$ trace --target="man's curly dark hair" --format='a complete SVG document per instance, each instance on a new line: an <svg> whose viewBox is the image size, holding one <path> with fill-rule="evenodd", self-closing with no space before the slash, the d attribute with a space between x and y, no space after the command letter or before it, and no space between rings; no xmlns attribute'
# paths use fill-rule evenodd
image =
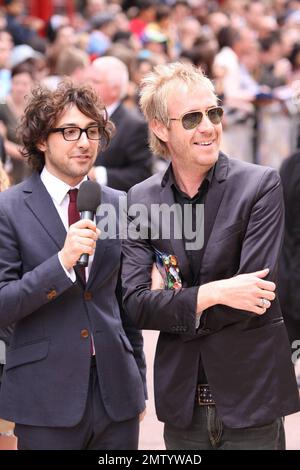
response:
<svg viewBox="0 0 300 470"><path fill-rule="evenodd" d="M56 122L67 109L75 105L82 113L96 122L102 130L103 138L98 142L101 149L105 148L108 144L113 133L114 127L113 123L109 121L105 107L92 87L85 85L76 86L68 79L64 79L54 91L44 87L38 86L32 90L32 94L26 107L20 126L18 130L23 147L21 150L23 156L28 158L28 162L32 169L41 173L45 163L44 152L38 149L39 144L44 143L50 134L50 130L56 126Z"/></svg>

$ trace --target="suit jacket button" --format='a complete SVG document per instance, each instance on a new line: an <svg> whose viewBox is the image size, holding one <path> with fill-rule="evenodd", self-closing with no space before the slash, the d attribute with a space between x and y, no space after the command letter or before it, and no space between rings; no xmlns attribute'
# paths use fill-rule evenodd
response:
<svg viewBox="0 0 300 470"><path fill-rule="evenodd" d="M92 293L90 291L86 291L85 293L84 291L84 298L87 302L88 301L92 300Z"/></svg>
<svg viewBox="0 0 300 470"><path fill-rule="evenodd" d="M82 329L84 330L81 330L80 334L82 338L88 338L89 336L89 331L86 329Z"/></svg>
<svg viewBox="0 0 300 470"><path fill-rule="evenodd" d="M47 297L48 300L52 300L56 298L57 296L57 291L53 289L52 290L48 292Z"/></svg>

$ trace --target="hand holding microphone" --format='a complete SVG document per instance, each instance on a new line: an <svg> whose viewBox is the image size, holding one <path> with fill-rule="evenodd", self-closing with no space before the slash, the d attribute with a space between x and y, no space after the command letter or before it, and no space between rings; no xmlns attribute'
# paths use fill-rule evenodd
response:
<svg viewBox="0 0 300 470"><path fill-rule="evenodd" d="M93 255L96 247L96 242L100 234L100 230L96 226L94 222L94 218L97 208L101 202L101 188L98 183L90 181L84 181L80 187L77 198L77 208L81 215L81 220L70 226L63 249L60 252L60 258L65 268L69 270L77 264L85 268L88 264L89 256Z"/></svg>
<svg viewBox="0 0 300 470"><path fill-rule="evenodd" d="M92 181L86 181L81 184L78 194L77 201L77 208L81 215L81 220L85 220L94 221L94 217L97 209L101 202L101 189L100 185L96 182ZM90 253L84 253L80 257L77 264L82 267L87 267Z"/></svg>

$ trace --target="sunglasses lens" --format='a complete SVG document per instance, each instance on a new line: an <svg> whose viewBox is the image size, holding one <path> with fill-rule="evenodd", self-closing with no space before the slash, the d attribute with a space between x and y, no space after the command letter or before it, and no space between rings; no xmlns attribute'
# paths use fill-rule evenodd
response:
<svg viewBox="0 0 300 470"><path fill-rule="evenodd" d="M223 109L220 107L217 107L210 109L207 113L210 120L213 124L218 124L221 122L223 114Z"/></svg>
<svg viewBox="0 0 300 470"><path fill-rule="evenodd" d="M199 125L202 119L203 114L199 111L195 111L197 112L192 112L187 114L183 116L182 120L182 124L184 128L184 129L188 130L193 129Z"/></svg>
<svg viewBox="0 0 300 470"><path fill-rule="evenodd" d="M183 116L182 120L182 124L184 128L184 129L189 130L196 128L201 122L203 115L204 114L200 111L196 111L194 112L188 113ZM212 123L216 125L220 123L222 119L223 115L223 109L220 107L216 107L208 110L207 113L208 117Z"/></svg>

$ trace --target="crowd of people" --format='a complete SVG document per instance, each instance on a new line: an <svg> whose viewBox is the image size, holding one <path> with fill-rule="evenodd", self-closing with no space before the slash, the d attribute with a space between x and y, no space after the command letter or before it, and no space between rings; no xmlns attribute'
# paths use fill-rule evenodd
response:
<svg viewBox="0 0 300 470"><path fill-rule="evenodd" d="M157 417L165 423L164 438L167 449L285 449L283 416L299 411L299 397L290 351L299 347L300 319L297 298L299 253L298 205L299 153L289 156L299 145L300 71L300 3L294 0L254 1L151 0L121 1L93 0L77 1L73 17L59 10L45 23L38 18L29 20L23 0L3 0L0 12L0 302L1 340L10 344L6 358L0 349L0 362L6 362L0 398L0 417L15 423L19 449L137 449L139 422L143 417L147 392L141 328L160 331L155 364L155 394ZM102 239L97 220L81 220L76 206L77 192L86 180L102 185L102 202L118 211L121 199L128 193L128 210L142 203L150 219L129 219L131 228L138 227L139 236L129 230L125 242L115 238ZM198 206L205 204L202 246L194 245L182 228L181 237L170 227L169 238L161 237L162 227L151 212L152 205L178 206L185 226L189 221L196 234L198 227ZM89 263L82 270L75 264L83 252L89 254ZM152 239L148 231L153 225L158 231ZM288 336L281 315L279 299L286 323ZM284 230L284 202L288 221ZM281 181L276 171L281 166Z"/></svg>
<svg viewBox="0 0 300 470"><path fill-rule="evenodd" d="M57 12L45 23L39 19L29 19L26 15L25 2L21 0L5 0L0 10L0 90L2 102L0 113L1 133L6 139L5 145L11 158L11 172L14 182L19 182L23 177L15 135L10 135L24 108L23 99L34 80L54 88L65 74L80 84L86 82L90 63L96 58L106 55L118 58L127 66L128 82L122 93L122 100L127 107L139 112L138 100L139 84L144 74L156 65L176 60L192 63L200 67L214 83L218 94L226 110L224 122L223 150L241 160L265 164L279 168L281 161L297 147L299 124L298 114L299 102L295 89L300 77L300 48L299 44L300 14L299 2L290 0L256 1L215 0L207 1L139 0L133 1L77 0L75 13L70 17L62 10ZM159 169L161 163L158 159L155 163ZM280 138L275 138L281 132Z"/></svg>

